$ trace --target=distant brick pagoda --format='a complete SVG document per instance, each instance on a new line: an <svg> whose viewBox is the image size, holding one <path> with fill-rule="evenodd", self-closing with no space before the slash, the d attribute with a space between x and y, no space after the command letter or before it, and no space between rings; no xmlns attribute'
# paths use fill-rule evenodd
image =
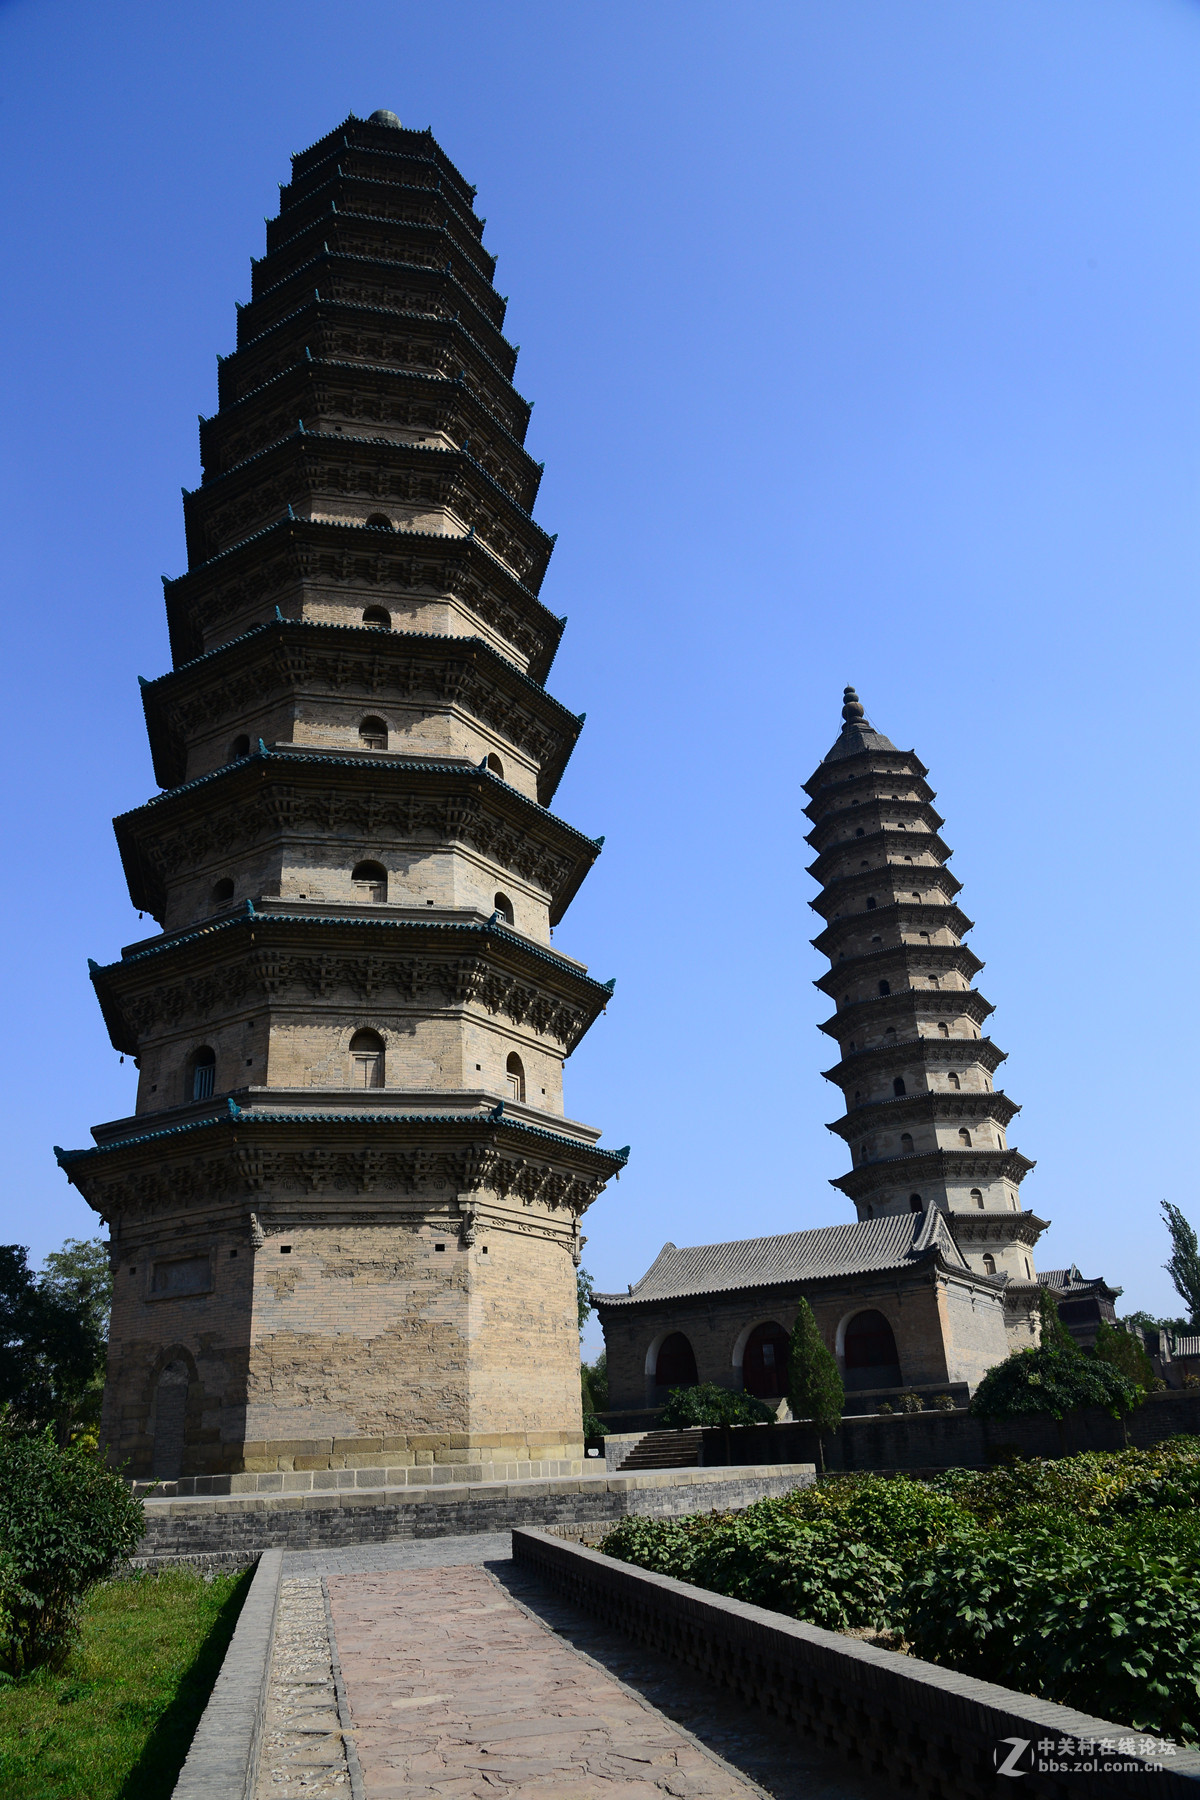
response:
<svg viewBox="0 0 1200 1800"><path fill-rule="evenodd" d="M924 764L871 727L853 689L846 688L841 735L808 784L809 843L818 854L808 871L823 887L812 905L827 923L813 944L832 964L816 985L835 1003L836 1013L820 1027L839 1044L839 1061L824 1074L844 1095L846 1113L830 1126L850 1147L852 1169L834 1183L854 1203L860 1220L935 1208L944 1213L969 1265L983 1274L1004 1275L1018 1314L1029 1303L1035 1281L1032 1250L1047 1223L1021 1207L1018 1187L1034 1164L1007 1142L1007 1127L1020 1107L994 1086L993 1075L1006 1056L981 1029L994 1007L971 985L984 964L963 941L973 924L956 903L961 885L946 866L949 857Z"/></svg>
<svg viewBox="0 0 1200 1800"><path fill-rule="evenodd" d="M785 1394L788 1339L800 1294L806 1294L843 1373L853 1411L893 1402L904 1388L963 1400L1007 1351L1036 1341L1039 1287L1032 1251L1047 1223L1020 1206L1019 1185L1034 1164L1007 1143L1007 1128L1018 1108L992 1081L1004 1054L981 1030L993 1007L971 985L983 963L962 942L972 923L961 911L924 764L871 727L853 689L845 689L842 732L806 786L813 874L823 889L812 905L827 923L814 942L831 966L816 984L836 1005L822 1029L839 1045L838 1061L825 1075L845 1096L845 1114L829 1127L851 1147L852 1169L833 1183L855 1204L857 1223L681 1249L670 1243L626 1295L599 1295L613 1408L633 1410L662 1401L671 1386L709 1380L776 1399Z"/></svg>
<svg viewBox="0 0 1200 1800"><path fill-rule="evenodd" d="M522 446L531 408L511 385L516 360L469 187L431 136L382 113L347 123L295 158L219 380L220 411L200 425L204 482L184 498L189 571L165 586L174 668L142 689L160 796L115 822L131 896L163 929L91 973L115 1047L139 1060L137 1115L95 1129L96 1148L57 1153L67 1174L109 1226L116 1283L103 1431L111 1455L137 1475L232 1478L236 1488L289 1486L297 1474L386 1464L392 1481L571 1473L582 1457L575 1280L582 1214L625 1160L563 1114L562 1065L612 993L550 939L601 846L546 811L583 723L543 687L564 625L537 598L553 544L531 516L541 471Z"/></svg>

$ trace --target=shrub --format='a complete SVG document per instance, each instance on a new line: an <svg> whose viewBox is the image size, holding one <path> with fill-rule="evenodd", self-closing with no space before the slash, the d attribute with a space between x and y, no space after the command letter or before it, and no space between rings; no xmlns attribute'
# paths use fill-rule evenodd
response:
<svg viewBox="0 0 1200 1800"><path fill-rule="evenodd" d="M619 1559L831 1629L884 1626L915 1561L936 1544L969 1527L971 1520L953 1500L915 1481L868 1476L838 1478L779 1498L757 1502L738 1515L701 1515L674 1521L625 1520L603 1539L602 1551Z"/></svg>
<svg viewBox="0 0 1200 1800"><path fill-rule="evenodd" d="M1022 1533L978 1533L933 1553L930 1564L910 1582L898 1609L902 1627L917 1656L1111 1719L1139 1730L1163 1732L1193 1743L1200 1734L1200 1699L1195 1671L1200 1658L1200 1578L1195 1525L1174 1519L1156 1533L1144 1520L1066 1525L1065 1515L1050 1528Z"/></svg>
<svg viewBox="0 0 1200 1800"><path fill-rule="evenodd" d="M703 1383L690 1388L672 1388L659 1420L660 1428L677 1429L697 1426L728 1427L770 1421L775 1417L774 1411L762 1401L747 1392L723 1388L714 1383Z"/></svg>
<svg viewBox="0 0 1200 1800"><path fill-rule="evenodd" d="M1002 1420L1041 1413L1061 1420L1069 1411L1090 1406L1099 1407L1118 1418L1133 1411L1143 1398L1143 1390L1112 1365L1085 1356L1074 1347L1069 1352L1053 1342L1013 1353L986 1373L972 1399L971 1412L978 1417Z"/></svg>
<svg viewBox="0 0 1200 1800"><path fill-rule="evenodd" d="M75 1638L80 1604L86 1592L132 1554L143 1532L143 1506L131 1497L122 1481L93 1455L76 1447L58 1448L51 1432L33 1433L4 1422L0 1426L0 1596L3 1636L0 1646L0 1669L16 1677L41 1664L60 1664Z"/></svg>
<svg viewBox="0 0 1200 1800"><path fill-rule="evenodd" d="M582 1419L583 1434L585 1438L592 1438L607 1435L610 1428L593 1413L585 1411Z"/></svg>

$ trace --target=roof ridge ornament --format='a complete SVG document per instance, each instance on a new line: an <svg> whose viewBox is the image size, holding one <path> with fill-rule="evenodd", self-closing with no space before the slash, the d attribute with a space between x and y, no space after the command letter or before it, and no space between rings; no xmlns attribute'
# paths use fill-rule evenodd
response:
<svg viewBox="0 0 1200 1800"><path fill-rule="evenodd" d="M865 711L853 686L847 685L844 689L843 697L842 716L845 726L851 726L868 723L865 717Z"/></svg>

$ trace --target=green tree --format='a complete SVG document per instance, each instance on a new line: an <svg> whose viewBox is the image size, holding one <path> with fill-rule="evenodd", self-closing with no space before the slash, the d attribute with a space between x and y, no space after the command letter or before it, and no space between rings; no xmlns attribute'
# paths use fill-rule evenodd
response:
<svg viewBox="0 0 1200 1800"><path fill-rule="evenodd" d="M580 1266L577 1270L577 1291L578 1325L581 1336L588 1318L594 1310L593 1300L594 1286L590 1274Z"/></svg>
<svg viewBox="0 0 1200 1800"><path fill-rule="evenodd" d="M840 1429L845 1398L845 1390L835 1359L824 1343L810 1305L802 1295L791 1336L788 1366L788 1403L796 1419L811 1419L816 1432L820 1471L825 1472L823 1441L826 1434L835 1433Z"/></svg>
<svg viewBox="0 0 1200 1800"><path fill-rule="evenodd" d="M59 1301L85 1316L100 1341L107 1341L113 1293L112 1268L107 1248L99 1238L84 1240L68 1238L60 1250L47 1254L39 1283L41 1287Z"/></svg>
<svg viewBox="0 0 1200 1800"><path fill-rule="evenodd" d="M39 1282L30 1270L25 1246L0 1246L0 1404L7 1404L15 1418L36 1426L52 1425L60 1443L66 1443L97 1416L105 1348L103 1335L98 1326L99 1304L95 1296L83 1304L67 1278L52 1274Z"/></svg>
<svg viewBox="0 0 1200 1800"><path fill-rule="evenodd" d="M609 1397L606 1351L602 1349L592 1363L583 1365L587 1390L590 1394L595 1411L604 1411L608 1409Z"/></svg>
<svg viewBox="0 0 1200 1800"><path fill-rule="evenodd" d="M1116 1369L1139 1388L1142 1400L1150 1392L1154 1377L1153 1367L1141 1343L1132 1333L1117 1329L1102 1320L1099 1326L1093 1354L1098 1360Z"/></svg>
<svg viewBox="0 0 1200 1800"><path fill-rule="evenodd" d="M1200 1248L1196 1232L1176 1205L1165 1200L1160 1203L1172 1242L1172 1253L1165 1267L1187 1309L1191 1332L1200 1331Z"/></svg>

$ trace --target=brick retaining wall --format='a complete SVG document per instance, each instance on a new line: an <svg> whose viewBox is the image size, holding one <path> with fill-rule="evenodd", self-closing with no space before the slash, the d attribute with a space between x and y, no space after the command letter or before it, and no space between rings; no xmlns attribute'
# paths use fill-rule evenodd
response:
<svg viewBox="0 0 1200 1800"><path fill-rule="evenodd" d="M573 1480L374 1490L351 1489L293 1495L220 1496L145 1500L146 1534L138 1548L137 1561L151 1563L215 1555L236 1561L270 1548L302 1549L509 1530L521 1526L605 1525L631 1513L652 1516L678 1516L689 1512L742 1508L757 1499L784 1493L814 1480L812 1464L732 1468L688 1469L625 1476L601 1475Z"/></svg>
<svg viewBox="0 0 1200 1800"><path fill-rule="evenodd" d="M546 1579L573 1604L734 1691L901 1792L929 1800L993 1800L1016 1791L1045 1800L1080 1795L1114 1800L1135 1790L1153 1800L1193 1800L1200 1795L1200 1753L1185 1750L1163 1759L1163 1773L1149 1772L1150 1758L1124 1757L1135 1766L1121 1773L1024 1774L1018 1783L997 1775L994 1751L1004 1740L1121 1739L1130 1729L882 1649L625 1564L541 1531L520 1529L513 1532L513 1558Z"/></svg>
<svg viewBox="0 0 1200 1800"><path fill-rule="evenodd" d="M826 1465L832 1470L890 1470L929 1471L954 1467L983 1467L1010 1446L1026 1457L1057 1457L1089 1450L1119 1450L1125 1446L1121 1423L1094 1407L1070 1416L1061 1427L1049 1414L1002 1422L978 1420L965 1411L844 1417L840 1431L825 1441ZM1128 1444L1143 1449L1177 1433L1200 1434L1200 1389L1155 1393L1127 1420ZM816 1436L810 1427L801 1423L734 1428L730 1434L732 1460L738 1465L817 1460ZM719 1429L705 1429L702 1459L707 1468L722 1464L726 1456L725 1434Z"/></svg>

